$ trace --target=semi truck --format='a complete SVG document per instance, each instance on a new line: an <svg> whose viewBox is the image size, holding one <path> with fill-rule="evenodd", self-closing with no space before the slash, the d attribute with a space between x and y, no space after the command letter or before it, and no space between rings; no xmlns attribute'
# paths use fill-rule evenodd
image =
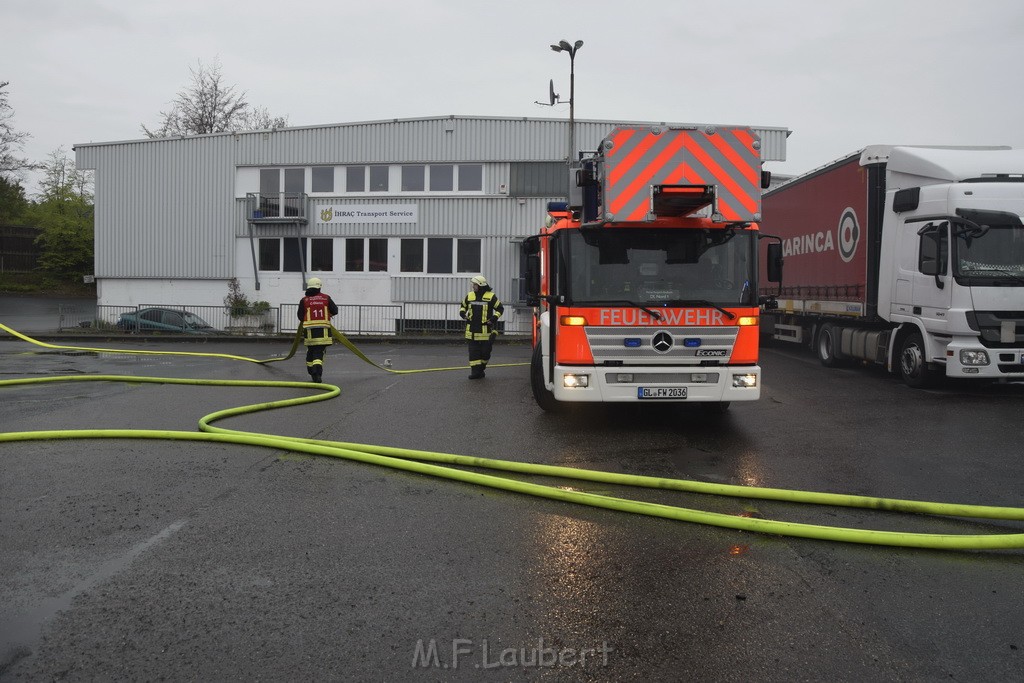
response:
<svg viewBox="0 0 1024 683"><path fill-rule="evenodd" d="M770 175L761 169L760 138L748 127L615 127L594 152L581 154L578 167L570 170L568 202L550 202L545 227L523 241L527 301L533 305L533 353L530 372L533 396L542 409L551 411L578 402L690 402L715 412L725 410L732 401L752 401L760 397L758 245L762 187L770 183ZM772 263L765 277L781 278L781 241L775 240L767 254Z"/></svg>
<svg viewBox="0 0 1024 683"><path fill-rule="evenodd" d="M883 365L911 387L926 388L946 378L976 378L984 380L1024 380L1024 150L1005 147L929 147L873 145L770 189L764 196L762 228L782 237L787 276L778 293L778 308L764 317L763 332L775 340L808 345L826 367L865 362Z"/></svg>

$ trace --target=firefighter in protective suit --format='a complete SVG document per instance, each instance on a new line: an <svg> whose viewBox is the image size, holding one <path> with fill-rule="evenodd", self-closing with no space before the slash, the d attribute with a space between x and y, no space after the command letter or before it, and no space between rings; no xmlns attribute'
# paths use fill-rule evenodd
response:
<svg viewBox="0 0 1024 683"><path fill-rule="evenodd" d="M305 295L299 302L298 318L301 322L304 344L306 348L306 366L312 382L318 383L322 382L323 360L328 346L333 343L330 318L338 313L338 306L330 296L321 292L322 283L319 278L313 277L308 280Z"/></svg>
<svg viewBox="0 0 1024 683"><path fill-rule="evenodd" d="M460 307L460 315L466 322L465 337L468 341L469 351L470 379L480 379L485 377L485 370L490 357L494 339L497 335L495 325L503 313L504 307L482 275L478 275L471 278L472 290L467 294Z"/></svg>

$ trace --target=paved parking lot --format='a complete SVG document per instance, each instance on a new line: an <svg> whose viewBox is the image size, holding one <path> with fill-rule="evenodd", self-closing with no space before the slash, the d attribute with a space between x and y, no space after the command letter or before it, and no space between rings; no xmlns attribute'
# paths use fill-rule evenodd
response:
<svg viewBox="0 0 1024 683"><path fill-rule="evenodd" d="M0 541L5 550L0 561L0 679L155 679L533 680L554 676L582 680L1013 680L1021 670L1024 556L1021 551L959 552L883 548L766 536L582 507L362 464L236 445L131 439L0 444ZM764 397L719 419L667 406L591 409L553 417L535 407L524 367L494 368L484 382L468 382L466 370L391 376L334 347L324 377L343 390L333 401L233 418L226 423L235 429L706 481L956 502L1020 505L1019 422L1024 386L956 387L917 393L873 370L827 370L788 348L766 350ZM0 420L5 431L98 428L195 430L199 418L218 409L297 395L295 390L79 382L0 388ZM173 377L300 380L306 377L301 359L264 366L212 358L45 352L20 342L0 342L0 378L104 374ZM1022 525L901 516L551 480L577 489L744 515L834 525L954 533L1004 533ZM463 345L367 344L363 349L375 362L390 358L397 369L448 367L466 363ZM262 358L285 352L282 345L139 342L152 349L224 352ZM525 363L529 345L498 346L493 362Z"/></svg>

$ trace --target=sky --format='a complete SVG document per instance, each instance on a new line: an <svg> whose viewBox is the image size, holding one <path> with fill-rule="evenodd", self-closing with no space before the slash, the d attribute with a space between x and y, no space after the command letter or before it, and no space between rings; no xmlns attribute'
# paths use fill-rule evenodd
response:
<svg viewBox="0 0 1024 683"><path fill-rule="evenodd" d="M499 4L485 0L306 1L140 0L1 0L0 5L0 82L5 81L15 129L30 134L21 155L40 162L61 147L70 155L74 144L142 139L141 126L156 127L175 96L191 84L190 68L219 63L224 84L233 85L251 103L296 126L452 115L567 119L568 103L546 106L550 79L564 103L569 99L570 56L550 50L551 43L585 41L575 56L575 118L780 127L790 130L786 161L765 164L775 174L800 174L872 144L1024 146L1024 78L1019 67L1024 34L1024 4L1018 0L848 0L844 3L821 0L632 0L516 0ZM37 191L37 177L27 176L24 184L30 197Z"/></svg>

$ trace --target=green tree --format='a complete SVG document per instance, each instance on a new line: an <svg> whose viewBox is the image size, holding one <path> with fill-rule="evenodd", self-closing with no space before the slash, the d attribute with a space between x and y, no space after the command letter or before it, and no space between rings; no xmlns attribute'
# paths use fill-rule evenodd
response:
<svg viewBox="0 0 1024 683"><path fill-rule="evenodd" d="M252 106L246 99L246 92L236 92L235 86L224 84L219 61L215 61L213 65L205 65L200 61L195 68L190 67L192 82L176 95L170 110L160 113L161 119L158 126L152 130L143 124L142 131L148 138L158 138L216 133L243 130L256 130L287 126L287 117L272 117L265 108Z"/></svg>
<svg viewBox="0 0 1024 683"><path fill-rule="evenodd" d="M31 206L28 216L32 224L42 228L42 233L37 240L41 248L40 267L48 273L60 278L77 280L80 276L93 273L94 267L94 212L91 174L78 170L63 148L50 153L48 162L43 165L44 177L40 184L41 190L38 201Z"/></svg>
<svg viewBox="0 0 1024 683"><path fill-rule="evenodd" d="M24 189L20 183L0 176L0 225L20 224L26 221L25 217L30 205L25 196Z"/></svg>

